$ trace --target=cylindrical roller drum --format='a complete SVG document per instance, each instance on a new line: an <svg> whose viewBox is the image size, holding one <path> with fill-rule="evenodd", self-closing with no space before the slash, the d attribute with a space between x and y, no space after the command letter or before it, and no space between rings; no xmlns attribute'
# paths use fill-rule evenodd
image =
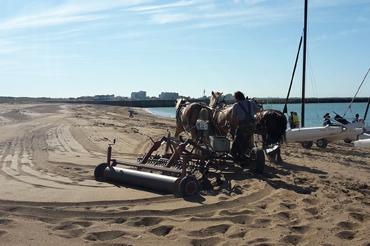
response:
<svg viewBox="0 0 370 246"><path fill-rule="evenodd" d="M104 180L111 181L132 186L135 186L155 190L166 193L178 193L178 178L176 177L169 176L152 173L124 168L108 166L106 163L102 163L95 168L95 178L98 180Z"/></svg>

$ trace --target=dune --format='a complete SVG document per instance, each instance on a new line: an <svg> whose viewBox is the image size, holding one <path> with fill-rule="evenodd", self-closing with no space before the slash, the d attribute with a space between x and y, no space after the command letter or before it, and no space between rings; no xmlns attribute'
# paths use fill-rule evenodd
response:
<svg viewBox="0 0 370 246"><path fill-rule="evenodd" d="M96 105L37 104L2 104L0 111L0 245L197 245L370 245L370 152L356 148L344 143L332 143L325 150L314 147L310 150L304 149L299 144L287 144L282 147L283 164L266 163L265 175L256 175L252 172L247 171L236 178L231 175L228 185L210 192L203 191L200 197L188 199L133 188L94 181L93 173L95 166L104 161L107 144L115 138L114 157L132 160L144 153L151 144L150 138L158 139L169 131L174 132L175 120L156 117L138 109L139 114L130 119L127 108Z"/></svg>

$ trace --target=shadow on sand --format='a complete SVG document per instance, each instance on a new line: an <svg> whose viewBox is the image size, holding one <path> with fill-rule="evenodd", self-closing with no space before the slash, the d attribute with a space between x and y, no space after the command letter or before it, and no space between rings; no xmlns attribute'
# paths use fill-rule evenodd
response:
<svg viewBox="0 0 370 246"><path fill-rule="evenodd" d="M225 183L223 186L223 193L229 194L234 193L238 193L242 191L236 187L231 185L231 181L237 181L249 179L259 179L264 181L274 188L277 189L284 189L293 191L300 194L310 194L318 189L318 188L310 184L303 182L288 182L283 179L284 176L288 176L294 173L308 173L320 175L327 175L327 172L317 169L286 162L282 162L278 164L271 164L265 166L265 170L263 175L256 174L251 171L246 171L241 169L233 173L225 174L224 173Z"/></svg>

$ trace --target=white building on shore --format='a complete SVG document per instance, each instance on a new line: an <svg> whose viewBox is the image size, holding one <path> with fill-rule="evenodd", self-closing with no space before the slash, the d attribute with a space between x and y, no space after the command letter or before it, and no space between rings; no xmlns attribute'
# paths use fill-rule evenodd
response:
<svg viewBox="0 0 370 246"><path fill-rule="evenodd" d="M147 99L146 92L147 91L140 91L136 92L132 92L131 95L131 100L143 100Z"/></svg>
<svg viewBox="0 0 370 246"><path fill-rule="evenodd" d="M179 94L175 92L161 92L160 96L159 94L159 99L164 100L175 100L179 98Z"/></svg>

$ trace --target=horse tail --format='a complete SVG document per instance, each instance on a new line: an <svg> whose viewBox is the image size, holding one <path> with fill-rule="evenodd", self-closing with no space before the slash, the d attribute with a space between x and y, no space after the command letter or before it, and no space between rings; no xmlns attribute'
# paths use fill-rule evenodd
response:
<svg viewBox="0 0 370 246"><path fill-rule="evenodd" d="M278 111L277 110L279 120L279 124L278 128L280 131L280 141L284 141L285 143L286 139L286 134L287 124L287 120L285 116L282 112Z"/></svg>

